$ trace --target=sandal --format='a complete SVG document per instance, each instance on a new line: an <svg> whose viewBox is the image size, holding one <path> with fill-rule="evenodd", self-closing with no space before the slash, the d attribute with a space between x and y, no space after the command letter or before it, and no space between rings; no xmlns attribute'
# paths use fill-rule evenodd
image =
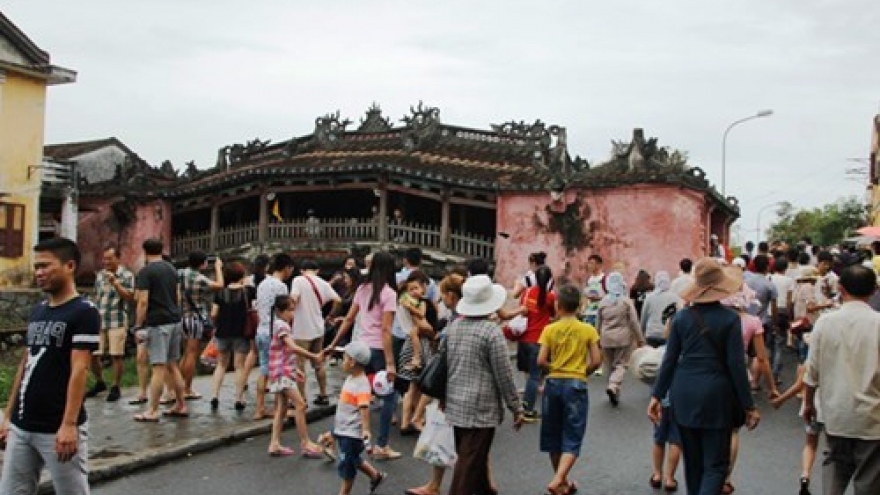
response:
<svg viewBox="0 0 880 495"><path fill-rule="evenodd" d="M302 446L302 456L309 459L317 459L324 458L325 454L324 451L320 445L312 444L313 445Z"/></svg>
<svg viewBox="0 0 880 495"><path fill-rule="evenodd" d="M663 489L667 492L673 492L677 491L678 487L678 484L677 480L673 479L671 483L664 484Z"/></svg>
<svg viewBox="0 0 880 495"><path fill-rule="evenodd" d="M130 405L140 405L144 404L148 402L148 398L146 397L136 397L136 398L129 400L128 403Z"/></svg>
<svg viewBox="0 0 880 495"><path fill-rule="evenodd" d="M317 406L326 406L330 405L329 397L326 395L318 395L315 400L314 398L313 404Z"/></svg>
<svg viewBox="0 0 880 495"><path fill-rule="evenodd" d="M662 486L662 479L653 475L652 475L649 481L649 485L653 488L656 489L660 489Z"/></svg>
<svg viewBox="0 0 880 495"><path fill-rule="evenodd" d="M272 457L281 457L293 455L295 453L293 449L287 447L282 446L278 450L274 451L269 451L269 455Z"/></svg>
<svg viewBox="0 0 880 495"><path fill-rule="evenodd" d="M150 417L144 414L138 414L133 417L134 421L144 423L158 423L159 421L159 417Z"/></svg>

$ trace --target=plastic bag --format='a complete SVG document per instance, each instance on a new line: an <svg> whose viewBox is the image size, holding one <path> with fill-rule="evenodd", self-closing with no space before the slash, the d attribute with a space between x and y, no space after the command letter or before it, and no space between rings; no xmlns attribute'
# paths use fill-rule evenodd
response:
<svg viewBox="0 0 880 495"><path fill-rule="evenodd" d="M216 347L216 342L213 338L207 345L200 356L200 360L203 365L210 367L215 367L217 363L218 351Z"/></svg>
<svg viewBox="0 0 880 495"><path fill-rule="evenodd" d="M507 323L507 327L509 330L510 334L516 338L522 336L526 332L528 325L528 320L526 316L518 315L512 319Z"/></svg>
<svg viewBox="0 0 880 495"><path fill-rule="evenodd" d="M629 369L634 376L645 383L652 383L655 379L662 363L665 350L665 346L654 348L647 346L643 346L633 351L630 362Z"/></svg>
<svg viewBox="0 0 880 495"><path fill-rule="evenodd" d="M453 427L447 422L445 414L440 410L436 402L432 402L426 408L426 422L418 440L413 454L415 458L420 459L435 467L453 468L457 460Z"/></svg>

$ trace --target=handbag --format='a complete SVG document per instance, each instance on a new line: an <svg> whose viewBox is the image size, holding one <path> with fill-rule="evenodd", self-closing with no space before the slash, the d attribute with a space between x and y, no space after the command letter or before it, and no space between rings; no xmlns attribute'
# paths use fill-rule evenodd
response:
<svg viewBox="0 0 880 495"><path fill-rule="evenodd" d="M700 335L706 338L725 370L725 374L733 388L733 383L731 374L726 357L726 353L708 333L708 328L702 316L694 307L690 309L701 328ZM732 427L737 428L742 427L746 421L746 412L734 390L732 404ZM722 337L728 338L727 333Z"/></svg>
<svg viewBox="0 0 880 495"><path fill-rule="evenodd" d="M210 342L214 335L215 327L213 323L210 319L204 316L199 308L195 303L189 293L184 292L188 303L199 319L202 326L201 342Z"/></svg>
<svg viewBox="0 0 880 495"><path fill-rule="evenodd" d="M441 400L445 400L447 388L448 376L447 350L445 340L444 340L437 353L427 364L416 379L416 384L425 395Z"/></svg>
<svg viewBox="0 0 880 495"><path fill-rule="evenodd" d="M242 330L242 336L246 339L254 339L259 325L259 315L257 310L252 305L248 303L247 291L246 288L242 299L245 311L245 315L244 326Z"/></svg>

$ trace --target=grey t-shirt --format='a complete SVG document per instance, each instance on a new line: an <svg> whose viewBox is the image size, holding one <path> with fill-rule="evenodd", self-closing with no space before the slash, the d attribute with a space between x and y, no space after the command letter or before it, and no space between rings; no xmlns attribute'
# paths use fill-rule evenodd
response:
<svg viewBox="0 0 880 495"><path fill-rule="evenodd" d="M369 381L362 373L359 377L351 376L347 377L343 385L336 411L334 429L335 435L359 439L363 437L363 429L361 413L361 408L369 407L371 396L371 387Z"/></svg>
<svg viewBox="0 0 880 495"><path fill-rule="evenodd" d="M147 263L138 273L136 279L136 289L148 291L148 299L146 319L144 323L148 326L155 326L176 323L181 320L181 313L178 301L178 280L177 271L173 265L163 260Z"/></svg>
<svg viewBox="0 0 880 495"><path fill-rule="evenodd" d="M744 276L744 282L756 293L756 297L760 304L760 308L755 309L754 305L749 312L754 315L759 317L765 326L770 323L769 305L771 301L777 298L777 290L775 285L769 279L766 275L752 272L746 272Z"/></svg>

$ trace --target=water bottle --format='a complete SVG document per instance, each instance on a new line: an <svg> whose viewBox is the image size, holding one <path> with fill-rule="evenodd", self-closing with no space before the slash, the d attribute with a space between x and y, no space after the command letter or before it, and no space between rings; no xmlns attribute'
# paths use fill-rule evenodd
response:
<svg viewBox="0 0 880 495"><path fill-rule="evenodd" d="M364 443L364 447L365 451L368 455L372 455L373 450L369 437L363 439Z"/></svg>

